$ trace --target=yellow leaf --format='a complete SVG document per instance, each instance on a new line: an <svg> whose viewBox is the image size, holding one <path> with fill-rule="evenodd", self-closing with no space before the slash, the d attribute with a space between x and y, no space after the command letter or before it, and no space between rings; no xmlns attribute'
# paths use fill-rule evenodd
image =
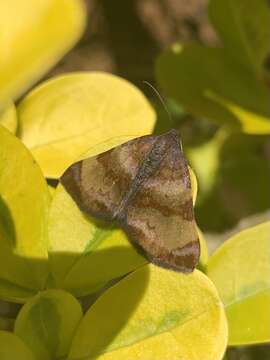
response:
<svg viewBox="0 0 270 360"><path fill-rule="evenodd" d="M206 240L201 230L197 227L198 235L199 235L200 247L200 258L198 268L203 271L205 270L208 260L208 249Z"/></svg>
<svg viewBox="0 0 270 360"><path fill-rule="evenodd" d="M16 319L14 332L18 336L27 344L34 354L36 359L41 360L45 360L58 359L63 357L68 354L72 338L82 316L82 311L80 303L70 294L61 290L53 289L41 292L27 302L21 309Z"/></svg>
<svg viewBox="0 0 270 360"><path fill-rule="evenodd" d="M244 133L251 134L255 134L262 135L270 133L270 117L259 114L245 109L245 108L238 105L215 94L210 91L206 91L206 95L214 101L228 109L241 123L241 128Z"/></svg>
<svg viewBox="0 0 270 360"><path fill-rule="evenodd" d="M229 327L229 345L235 345L250 344L266 342L270 342L270 233L270 221L260 225L250 228L239 233L224 243L212 256L209 261L207 268L207 273L217 287L221 298L225 306Z"/></svg>
<svg viewBox="0 0 270 360"><path fill-rule="evenodd" d="M5 299L3 300L18 303L24 303L30 298L35 295L36 291L35 289L31 289L17 285L14 283L3 279L0 279L0 299ZM26 269L20 268L20 266L19 265L15 263L15 265L22 273L26 278L27 274ZM14 275L14 282L16 281L16 272ZM28 276L29 278L29 273ZM19 274L18 277L19 279Z"/></svg>
<svg viewBox="0 0 270 360"><path fill-rule="evenodd" d="M49 81L34 89L21 103L18 108L18 113L22 140L31 151L41 167L46 177L53 178L59 178L66 168L78 159L80 155L96 145L114 138L126 136L132 138L151 133L155 122L155 113L145 97L138 89L125 80L109 74L96 72L88 73L81 73L65 75Z"/></svg>
<svg viewBox="0 0 270 360"><path fill-rule="evenodd" d="M0 109L11 98L15 99L32 84L36 81L58 61L76 42L79 38L84 27L85 19L85 9L81 0L10 0L10 1L0 1L0 45L1 49L0 62Z"/></svg>
<svg viewBox="0 0 270 360"><path fill-rule="evenodd" d="M3 360L35 360L35 359L29 348L25 345L23 341L15 335L9 332L5 331L0 331L0 359Z"/></svg>
<svg viewBox="0 0 270 360"><path fill-rule="evenodd" d="M51 197L53 197L55 193L56 189L54 186L48 185L48 187Z"/></svg>
<svg viewBox="0 0 270 360"><path fill-rule="evenodd" d="M17 129L17 117L16 108L14 104L13 103L9 103L9 105L5 107L3 111L0 114L0 125L1 125L8 129L11 133L15 134Z"/></svg>
<svg viewBox="0 0 270 360"><path fill-rule="evenodd" d="M151 265L146 265L133 273L104 293L88 311L79 325L73 341L68 359L84 359L115 360L121 359L144 360L220 360L223 356L227 340L227 325L224 310L214 285L207 277L196 269L191 275L186 275L167 270Z"/></svg>
<svg viewBox="0 0 270 360"><path fill-rule="evenodd" d="M32 157L30 153L18 139L8 131L0 126L0 237L0 294L6 293L6 297L9 298L14 296L19 298L29 290L42 288L46 281L48 275L47 258L47 221L50 198L46 182L38 166ZM20 287L25 289L16 296L16 289ZM11 294L7 290L12 288Z"/></svg>

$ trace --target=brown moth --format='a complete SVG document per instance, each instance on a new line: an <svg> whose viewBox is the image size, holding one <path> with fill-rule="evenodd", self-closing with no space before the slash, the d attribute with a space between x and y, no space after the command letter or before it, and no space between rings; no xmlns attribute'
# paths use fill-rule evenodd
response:
<svg viewBox="0 0 270 360"><path fill-rule="evenodd" d="M190 178L187 162L181 150L179 139L176 131L172 130L160 136L148 135L134 139L101 154L75 163L66 170L60 180L63 185L82 211L97 218L110 221L115 221L126 233L130 239L142 249L146 257L153 263L182 272L192 272L199 261L200 247L194 218Z"/></svg>

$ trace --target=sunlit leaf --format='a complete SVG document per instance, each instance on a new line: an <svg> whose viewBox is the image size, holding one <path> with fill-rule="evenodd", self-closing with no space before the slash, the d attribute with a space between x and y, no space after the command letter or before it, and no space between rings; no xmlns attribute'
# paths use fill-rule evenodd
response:
<svg viewBox="0 0 270 360"><path fill-rule="evenodd" d="M189 166L189 171L191 183L192 192L193 196L193 204L195 204L197 198L198 188L197 179L195 174L193 170Z"/></svg>
<svg viewBox="0 0 270 360"><path fill-rule="evenodd" d="M15 335L9 332L5 331L0 331L0 359L3 360L36 360L33 355L29 348L25 345L23 341Z"/></svg>
<svg viewBox="0 0 270 360"><path fill-rule="evenodd" d="M31 289L38 289L43 288L48 275L47 262L47 219L49 203L50 198L47 185L38 166L32 157L30 153L16 137L2 127L0 127L0 237L0 293L5 298L20 298L22 294L29 293Z"/></svg>
<svg viewBox="0 0 270 360"><path fill-rule="evenodd" d="M48 188L51 196L53 197L55 193L56 189L56 188L50 185L48 185Z"/></svg>
<svg viewBox="0 0 270 360"><path fill-rule="evenodd" d="M0 113L0 125L4 126L6 128L15 135L17 128L17 116L16 109L13 103L9 103L9 105L5 107L3 111L1 112Z"/></svg>
<svg viewBox="0 0 270 360"><path fill-rule="evenodd" d="M199 235L200 247L200 259L198 267L200 270L204 271L206 267L206 265L208 261L208 249L206 240L202 232L198 227L197 230Z"/></svg>
<svg viewBox="0 0 270 360"><path fill-rule="evenodd" d="M21 338L29 347L35 355L36 359L41 360L48 360L61 358L67 354L69 349L72 338L82 316L82 310L79 302L68 293L61 290L49 290L41 292L25 304L20 311L15 323L15 334Z"/></svg>
<svg viewBox="0 0 270 360"><path fill-rule="evenodd" d="M211 281L198 270L188 276L151 265L146 265L133 273L104 293L88 311L79 326L73 341L69 356L69 360L78 358L89 359L112 360L116 359L151 360L179 360L184 359L217 360L222 358L226 346L227 336L227 326L223 306Z"/></svg>
<svg viewBox="0 0 270 360"><path fill-rule="evenodd" d="M81 0L10 0L10 1L0 1L0 31L1 35L0 40L1 53L0 58L0 108L11 98L15 98L22 94L32 83L36 81L66 53L75 43L81 35L85 21L85 9Z"/></svg>
<svg viewBox="0 0 270 360"><path fill-rule="evenodd" d="M125 80L109 74L96 72L88 73L81 73L65 75L49 81L34 89L21 103L18 108L18 113L22 140L32 152L42 169L46 177L57 178L62 175L63 171L91 147L115 137L124 136L132 138L150 133L154 127L155 119L155 113L142 93L136 88Z"/></svg>
<svg viewBox="0 0 270 360"><path fill-rule="evenodd" d="M234 57L245 66L249 64L255 68L255 70L260 70L261 67L270 51L270 44L269 40L270 36L270 14L269 5L266 0L228 0L224 1L216 0L211 0L209 3L209 13L210 19L228 51L230 56Z"/></svg>
<svg viewBox="0 0 270 360"><path fill-rule="evenodd" d="M217 287L221 298L224 303L229 326L229 344L233 345L250 344L270 341L270 237L270 221L248 229L237 234L227 241L213 254L209 261L207 268L207 273Z"/></svg>

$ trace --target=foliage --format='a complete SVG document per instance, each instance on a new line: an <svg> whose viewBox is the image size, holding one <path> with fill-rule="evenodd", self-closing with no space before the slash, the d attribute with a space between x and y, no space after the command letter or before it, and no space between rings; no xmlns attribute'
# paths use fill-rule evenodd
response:
<svg viewBox="0 0 270 360"><path fill-rule="evenodd" d="M14 134L16 133L17 129L17 113L15 105L11 102L9 104L5 106L4 110L1 112L0 119L0 124L6 128L11 132Z"/></svg>
<svg viewBox="0 0 270 360"><path fill-rule="evenodd" d="M3 109L8 100L16 98L46 72L73 46L80 36L84 27L85 19L85 12L82 0L42 0L38 1L34 0L10 0L9 2L1 1L0 8L0 16L1 32L0 45L2 50L0 60L0 109Z"/></svg>
<svg viewBox="0 0 270 360"><path fill-rule="evenodd" d="M2 360L8 360L12 359L17 360L35 360L35 359L31 351L20 338L10 332L0 330L0 355Z"/></svg>
<svg viewBox="0 0 270 360"><path fill-rule="evenodd" d="M0 293L3 298L22 300L27 296L31 295L33 289L42 289L47 279L48 273L48 267L46 266L47 254L47 222L50 199L48 188L45 180L38 166L27 149L23 145L20 140L2 127L0 127L0 141L1 145L0 150L0 204L1 218L0 227L1 231L0 246L0 255L1 259L0 274ZM30 263L27 259L31 259Z"/></svg>
<svg viewBox="0 0 270 360"><path fill-rule="evenodd" d="M30 2L11 0L9 10L4 3L0 5L0 18L10 33L1 39L3 48L10 46L6 62L1 63L0 98L1 109L0 122L0 298L12 304L23 303L14 317L0 313L0 356L2 360L99 359L173 360L184 359L221 360L227 345L235 346L269 342L270 298L269 293L270 265L270 222L264 223L234 235L208 258L208 246L203 233L198 229L201 246L200 268L188 275L172 272L147 263L118 228L98 221L80 212L76 204L57 181L64 170L76 160L95 155L140 135L151 133L155 125L156 113L140 90L125 80L109 74L94 72L64 75L41 84L24 97L16 108L13 101L67 51L81 33L85 21L81 1L70 0ZM267 207L268 181L264 162L260 160L261 140L270 130L270 112L263 63L269 50L269 12L264 1L224 0L210 0L210 17L222 41L222 47L211 48L195 45L177 45L160 57L157 66L158 79L167 93L193 114L209 118L223 126L210 128L210 139L205 138L194 146L183 147L199 177L197 212L203 214L202 202L209 202L211 214L205 212L205 222L214 222L222 203L225 207L222 220L226 222L226 207L234 210L240 204L246 210L249 206L255 209ZM226 177L230 179L230 189L227 193L226 182L222 183L223 199L213 196L212 189ZM197 179L190 167L194 204L197 196ZM14 25L5 16L17 5L22 13L14 11ZM256 181L264 197L250 196ZM177 116L184 113L173 100L169 99ZM251 166L254 178L247 181L248 175ZM240 197L235 200L226 195L232 193ZM30 52L33 43L38 43L34 51ZM239 156L242 166L234 159ZM165 128L173 126L169 121Z"/></svg>
<svg viewBox="0 0 270 360"><path fill-rule="evenodd" d="M31 278L42 279L43 274L46 281L45 287L58 287L71 291L74 295L79 296L88 294L100 289L111 280L124 275L131 271L133 275L128 277L111 290L108 290L98 301L95 306L99 306L98 304L108 301L112 304L110 297L111 292L123 287L122 293L127 294L132 294L128 288L128 283L141 272L148 274L148 270L139 270L132 272L145 264L145 259L140 256L129 242L121 231L96 222L95 220L86 217L80 212L75 204L60 184L54 193L52 203L51 201L49 220L47 211L50 200L49 191L39 169L29 153L21 142L12 134L3 128L1 129L2 139L2 144L7 144L6 147L2 147L3 158L10 156L16 157L20 164L20 169L23 170L23 178L28 180L25 186L21 179L20 184L24 187L22 191L26 194L30 193L27 197L30 202L31 196L42 196L44 202L31 200L31 204L34 203L43 208L44 216L41 211L35 212L42 215L37 220L37 229L47 227L49 235L49 263L45 251L43 257L41 256L42 252L35 255L34 248L31 247L32 254L28 252L27 248L23 247L26 252L15 256L8 255L15 245L20 249L19 243L20 239L17 235L15 244L4 238L0 238L3 245L2 255L5 260L0 270L4 273L6 269L12 268L14 273L13 278L6 278L2 275L3 281L3 294L4 298L15 301L26 301L27 297L31 296L43 285L36 284ZM151 265L149 277L145 281L145 287L144 291L138 291L138 297L141 293L142 299L138 299L137 312L141 308L146 315L149 311L143 310L145 306L150 306L152 300L155 304L165 300L172 299L173 312L178 311L183 314L186 305L190 302L191 309L198 309L196 314L203 312L203 324L207 323L211 327L207 331L209 342L205 350L201 349L199 353L213 351L213 359L220 359L224 350L226 339L226 322L223 315L219 320L211 321L212 307L206 300L206 295L195 295L193 288L197 291L202 287L202 292L205 287L210 286L210 296L216 297L213 286L205 277L196 272L191 276L175 274L170 271L159 270L159 269ZM34 317L33 320L28 319L29 312L33 306L40 301L40 294L33 298L31 298L22 309L15 323L15 333L23 338L34 353L38 353L39 358L49 359L52 355L46 353L44 349L49 347L39 343L31 333L33 328L39 328ZM225 264L228 263L227 256L231 259L231 254L224 253L220 250L221 254L219 257L222 266L218 266L219 262L214 260L217 255L211 257L207 266L210 277L214 282L219 290L220 287L225 290L226 279L223 275L216 278L214 274L218 273L221 269L225 269ZM127 140L125 136L113 140L110 138L102 143L97 145L90 146L90 150L81 157L84 157L98 153ZM161 335L165 337L163 342L164 346L164 356L182 356L184 357L189 348L179 348L171 347L170 339L165 335ZM122 321L119 312L113 311L112 312L120 322L115 324L108 339L104 337L104 344L100 344L98 349L94 348L93 351L102 352L109 346L114 346L110 336L117 335L119 325ZM197 315L193 315L197 320L193 322L187 321L190 325L194 323L194 329L187 332L190 334L195 334L187 338L187 343L193 339L197 339L198 344L207 340L200 340L196 334L200 327ZM264 240L257 244L258 252L257 257L263 261L269 241L268 237L265 236ZM95 307L91 307L86 316L84 321L88 325L88 316L95 316L99 318L99 326L102 331L102 310L97 311L97 315L87 315L94 313ZM235 328L235 316L229 316L226 299L223 299L222 293L219 293L224 302L228 320L229 330ZM180 294L176 297L173 296L173 291L176 291L176 286L183 290L187 286L186 294L193 294L189 300ZM39 250L42 250L43 237L39 238L37 233L31 232L35 238L34 242ZM157 292L158 295L162 289L167 294L172 291L172 295L167 297L162 296L158 301L150 294ZM72 346L76 351L84 351L78 343L81 336L77 335ZM23 223L29 221L29 212L20 212L21 218L18 223ZM10 165L8 174L17 173L16 181L18 181L19 170L16 166L17 162L11 161L15 170L10 170ZM147 340L146 345L147 351L150 351L149 356L154 357L152 342ZM253 342L259 342L263 340L259 332L253 331ZM59 300L57 296L51 300L64 312L64 306L61 306L61 295ZM249 329L256 325L252 316L249 321L247 318L245 324ZM129 346L124 348L123 352L135 351L134 349L141 346L139 341L138 345ZM249 342L244 334L238 334L238 342L243 343ZM23 265L25 261L32 269L29 275L26 275ZM15 196L9 203L8 208L12 209L17 202ZM44 339L49 342L51 332L55 327L49 323L48 326L49 338ZM135 298L131 298L126 304L128 308L134 306ZM1 183L6 184L5 177L5 172L1 172ZM115 351L109 352L110 347L106 351L106 357L110 358ZM243 306L244 313L250 311L246 308L249 304L244 303L239 305ZM138 326L132 325L130 330L127 322L127 332L135 330ZM35 187L29 187L29 179L35 180ZM246 257L244 257L242 267L249 265ZM216 348L217 344L216 339L217 336L221 339L220 347ZM149 331L159 325L149 324ZM44 311L49 311L52 317L54 316L54 310L46 310L46 306ZM181 319L177 315L175 321L179 322L180 330ZM155 288L155 281L160 286L158 292ZM254 239L254 235L248 237L251 244ZM193 180L194 195L196 192L196 184ZM201 306L206 306L209 310L200 310ZM136 335L128 335L131 336L141 336L139 328ZM138 286L143 286L144 281L138 281ZM36 186L39 180L42 191ZM55 321L54 319L47 316L48 321ZM175 353L169 352L165 355L166 351L171 351L175 348ZM33 194L33 189L37 189L37 195ZM205 305L201 302L203 297L206 301ZM97 323L90 321L90 327ZM179 303L175 303L176 299L183 300ZM219 313L223 309L219 305L218 308ZM233 268L237 275L239 269ZM170 312L168 303L165 308ZM94 337L89 337L90 341L94 341ZM223 335L218 335L221 328ZM167 283L163 289L162 282ZM47 299L47 291L43 294ZM133 319L126 315L125 319ZM160 304L156 309L162 309ZM4 190L0 190L2 194L5 194ZM120 295L116 295L119 302ZM194 179L192 171L190 176ZM3 246L9 241L8 246ZM15 260L15 266L11 266ZM140 269L148 269L148 267L144 267ZM108 296L108 300L102 300ZM103 318L106 320L109 314ZM145 320L145 325L146 323L151 320ZM33 215L30 220L33 222ZM25 326L30 330L26 331ZM66 354L69 348L67 345ZM13 221L17 221L15 216ZM49 277L47 272L49 267ZM138 315L140 319L143 315ZM263 320L259 320L261 325ZM48 233L45 229L44 234ZM171 285L173 289L169 290ZM49 147L47 151L51 151ZM265 270L261 273L265 274ZM154 273L153 277L150 273ZM179 285L175 284L179 281ZM213 304L217 304L214 300ZM250 306L254 306L251 302ZM211 330L213 334L210 336Z"/></svg>
<svg viewBox="0 0 270 360"><path fill-rule="evenodd" d="M32 152L41 167L45 176L51 178L59 178L63 171L92 146L114 137L119 136L136 137L151 132L155 119L155 114L142 94L132 85L123 79L108 74L92 73L70 74L51 80L30 92L18 107L18 115L20 126L20 136L22 140Z"/></svg>
<svg viewBox="0 0 270 360"><path fill-rule="evenodd" d="M77 300L70 294L60 290L47 290L38 294L26 303L22 308L16 320L15 324L14 333L24 341L32 351L35 357L40 360L48 360L56 358L60 358L66 355L69 349L72 338L82 316L82 311L81 306Z"/></svg>
<svg viewBox="0 0 270 360"><path fill-rule="evenodd" d="M156 68L158 81L169 96L177 100L186 107L188 111L196 115L206 117L220 123L224 123L234 131L240 129L249 134L265 134L270 132L270 114L269 95L264 82L265 74L263 63L270 49L269 39L270 35L269 25L270 21L270 13L265 0L254 1L234 0L223 1L217 0L211 0L209 6L210 18L222 41L222 46L213 48L203 46L196 44L189 45L177 44L159 57Z"/></svg>
<svg viewBox="0 0 270 360"><path fill-rule="evenodd" d="M269 242L270 226L270 221L246 230L239 233L228 240L212 255L207 265L207 273L217 287L222 300L224 304L230 328L229 345L237 345L269 342L270 338L270 330L269 326L270 314L270 309L269 305L270 297L270 246Z"/></svg>
<svg viewBox="0 0 270 360"><path fill-rule="evenodd" d="M243 0L210 0L209 5L209 18L221 40L217 47L204 46L196 43L190 44L176 43L159 57L156 64L156 74L158 82L170 101L174 100L188 113L198 117L198 123L192 133L192 138L182 137L188 158L198 178L200 189L197 205L197 217L202 230L221 231L233 226L242 218L268 209L270 196L268 162L268 135L270 131L269 72L264 65L270 50L269 38L270 34L270 11L266 0L252 0L247 2ZM182 108L174 117L174 126L178 126L181 134L185 134L185 119ZM252 186L254 175L259 186ZM213 121L211 126L207 123L205 119ZM206 126L211 131L205 133ZM217 209L213 215L213 208Z"/></svg>
<svg viewBox="0 0 270 360"><path fill-rule="evenodd" d="M146 265L131 274L103 294L87 312L78 328L70 350L70 358L81 358L90 359L96 357L103 360L124 359L135 359L142 360L146 358L150 360L161 359L165 360L188 359L220 359L226 346L227 336L227 325L225 319L223 306L219 299L216 289L207 277L198 271L188 276L167 270L151 265Z"/></svg>

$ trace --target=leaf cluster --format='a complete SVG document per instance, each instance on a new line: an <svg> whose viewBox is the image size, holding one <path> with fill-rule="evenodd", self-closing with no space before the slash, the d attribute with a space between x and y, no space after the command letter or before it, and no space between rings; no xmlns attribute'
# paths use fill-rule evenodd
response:
<svg viewBox="0 0 270 360"><path fill-rule="evenodd" d="M235 234L208 258L208 244L199 228L201 251L199 268L189 275L180 274L151 265L139 254L120 229L100 222L82 213L58 181L64 170L76 160L95 155L136 137L153 132L156 121L156 112L144 95L130 83L116 76L99 72L86 72L64 75L38 85L15 106L11 100L17 96L61 56L80 35L84 23L83 8L80 1L63 1L57 5L54 1L44 0L35 8L41 22L36 24L40 35L51 47L38 48L30 55L28 45L36 42L33 34L20 23L5 41L18 41L18 30L26 46L11 46L10 61L0 66L0 70L6 77L0 85L0 102L2 109L0 125L0 299L7 304L21 304L17 315L0 313L0 360L100 359L173 360L187 359L222 360L227 345L233 346L270 342L270 337L270 221ZM157 71L159 81L172 98L176 99L192 113L227 124L198 154L188 154L195 164L210 152L213 164L198 179L205 179L206 189L217 162L215 158L216 144L222 143L229 133L238 132L265 134L269 132L269 113L266 88L263 82L265 71L262 66L268 49L266 39L269 34L262 25L270 18L263 0L259 2L260 23L251 16L254 2L212 0L210 4L211 17L223 42L222 48L209 49L194 45L190 46L176 45L158 60ZM197 181L194 172L190 169L194 202L197 194ZM65 8L66 24L60 26L56 20ZM22 58L18 72L21 76L15 77L16 55ZM222 87L222 75L232 80ZM59 25L59 38L51 36ZM15 5L26 1L11 0ZM47 31L49 21L52 33Z"/></svg>

